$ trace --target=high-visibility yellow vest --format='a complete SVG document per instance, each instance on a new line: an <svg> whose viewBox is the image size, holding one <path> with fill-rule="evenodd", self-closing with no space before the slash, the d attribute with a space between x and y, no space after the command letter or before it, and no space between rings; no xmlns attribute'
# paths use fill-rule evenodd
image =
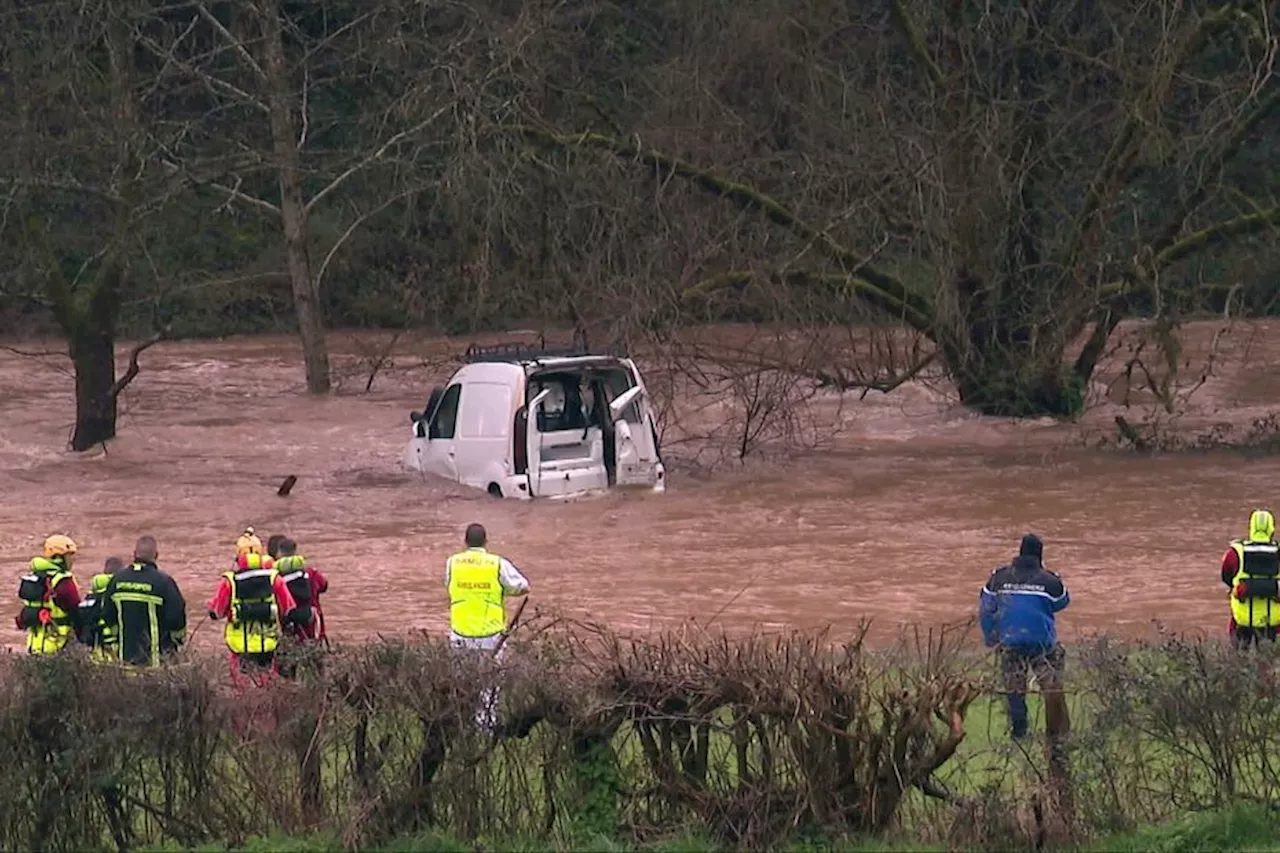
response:
<svg viewBox="0 0 1280 853"><path fill-rule="evenodd" d="M451 628L454 634L468 638L486 638L501 634L506 628L506 619L501 582L501 558L482 549L476 548L456 553L448 559Z"/></svg>
<svg viewBox="0 0 1280 853"><path fill-rule="evenodd" d="M32 654L53 654L63 649L72 635L74 624L72 615L57 605L52 596L53 590L64 580L73 576L62 562L36 556L31 562L29 572L20 579L19 596L23 604L23 618L27 626L27 651Z"/></svg>
<svg viewBox="0 0 1280 853"><path fill-rule="evenodd" d="M277 572L272 568L250 568L224 574L231 586L231 603L224 639L229 650L236 654L254 654L274 652L279 644L279 617L274 588Z"/></svg>
<svg viewBox="0 0 1280 853"><path fill-rule="evenodd" d="M1252 596L1241 598L1237 595L1238 585L1251 580L1275 582L1280 579L1280 545L1274 542L1255 542L1235 541L1230 544L1237 556L1239 569L1233 580L1230 602L1233 620L1239 626L1261 628L1280 626L1280 601L1273 595L1264 597Z"/></svg>

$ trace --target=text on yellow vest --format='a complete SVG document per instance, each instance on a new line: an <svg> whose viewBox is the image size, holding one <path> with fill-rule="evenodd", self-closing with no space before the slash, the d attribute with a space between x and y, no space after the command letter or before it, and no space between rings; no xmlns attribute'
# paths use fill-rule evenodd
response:
<svg viewBox="0 0 1280 853"><path fill-rule="evenodd" d="M482 549L468 549L449 557L449 590L451 603L450 616L452 633L465 638L486 638L501 634L506 628L506 619L501 582L501 558Z"/></svg>

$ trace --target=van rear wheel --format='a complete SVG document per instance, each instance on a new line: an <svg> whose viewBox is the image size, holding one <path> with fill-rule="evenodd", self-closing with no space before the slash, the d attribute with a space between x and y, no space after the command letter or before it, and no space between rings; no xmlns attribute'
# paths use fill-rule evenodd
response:
<svg viewBox="0 0 1280 853"><path fill-rule="evenodd" d="M495 498L502 498L503 496L501 488L498 483L490 483L488 486L487 491L489 495Z"/></svg>

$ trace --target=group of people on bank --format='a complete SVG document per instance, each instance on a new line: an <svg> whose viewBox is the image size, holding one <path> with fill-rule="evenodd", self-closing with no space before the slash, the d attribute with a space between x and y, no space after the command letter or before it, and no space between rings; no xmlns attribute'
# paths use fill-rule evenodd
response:
<svg viewBox="0 0 1280 853"><path fill-rule="evenodd" d="M34 558L19 584L20 609L14 623L26 633L27 651L35 656L57 654L76 641L87 647L93 660L135 667L156 667L186 642L187 634L186 602L176 581L156 565L160 555L156 538L144 535L137 541L130 564L116 557L106 559L103 571L94 575L83 598L73 573L78 545L67 535L55 534L45 540L42 554ZM230 655L233 677L292 676L297 663L281 659L282 640L299 647L328 643L321 598L329 589L328 579L299 552L295 541L284 535L271 536L265 546L251 527L237 538L233 563L219 578L218 587L207 607L208 619L226 621L223 638ZM446 560L444 580L450 596L450 635L453 646L491 652L497 649L508 628L505 598L526 595L530 583L511 561L487 550L487 533L482 525L470 524L464 532L465 548Z"/></svg>
<svg viewBox="0 0 1280 853"><path fill-rule="evenodd" d="M1042 691L1060 691L1065 654L1056 634L1056 615L1068 606L1071 598L1061 577L1047 569L1043 562L1043 544L1039 537L1029 533L1022 539L1018 555L1008 564L996 569L982 587L979 600L979 620L985 644L997 651L1013 737L1025 737L1029 728L1026 700L1028 673L1034 673ZM1221 560L1221 580L1227 587L1231 614L1228 626L1229 636L1237 649L1249 649L1264 641L1275 642L1280 634L1280 544L1275 541L1276 524L1272 511L1258 508L1251 513L1247 537L1232 541Z"/></svg>
<svg viewBox="0 0 1280 853"><path fill-rule="evenodd" d="M20 581L18 593L22 606L14 622L26 635L28 651L35 656L59 653L74 640L88 647L94 660L151 668L184 644L187 633L186 603L176 581L158 568L159 549L154 536L142 536L136 543L131 564L111 557L82 598L73 573L77 544L65 534L51 535ZM250 527L237 539L235 556L208 605L208 619L225 621L224 640L231 657L233 675L292 674L278 659L282 638L291 638L300 645L328 643L320 600L329 587L326 577L301 554L292 538L272 535L265 546ZM1017 556L991 574L979 592L979 620L985 644L997 651L1013 736L1025 737L1029 727L1026 699L1028 676L1034 673L1043 691L1060 691L1065 655L1056 635L1056 616L1071 603L1062 577L1044 567L1042 539L1032 533L1023 536ZM446 560L444 580L450 596L450 636L453 646L494 652L509 628L504 599L528 593L529 581L509 560L487 550L487 534L482 525L470 524L464 534L465 548ZM1251 513L1247 537L1231 542L1221 562L1221 579L1227 587L1231 613L1228 632L1237 648L1245 649L1280 638L1280 551L1273 512L1260 508Z"/></svg>
<svg viewBox="0 0 1280 853"><path fill-rule="evenodd" d="M68 535L55 534L46 538L41 555L34 558L19 582L18 595L21 605L14 624L26 633L26 650L33 655L59 654L75 642L87 647L92 660L102 663L115 662L131 667L155 667L187 641L187 604L177 582L158 567L159 547L153 535L138 538L129 564L117 557L107 558L102 571L94 575L83 597L73 574L78 547ZM328 580L299 552L295 541L284 535L271 536L265 546L250 527L235 541L236 553L207 608L209 620L225 620L224 640L230 654L233 674L257 676L285 672L277 658L283 638L288 637L301 645L323 643L327 639L320 599L328 589Z"/></svg>

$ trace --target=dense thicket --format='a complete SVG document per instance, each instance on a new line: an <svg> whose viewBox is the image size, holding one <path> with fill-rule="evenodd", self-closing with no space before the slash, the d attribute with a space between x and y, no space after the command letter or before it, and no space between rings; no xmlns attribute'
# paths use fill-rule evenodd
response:
<svg viewBox="0 0 1280 853"><path fill-rule="evenodd" d="M938 849L1042 849L1242 801L1278 802L1280 777L1268 755L1278 690L1264 660L1245 664L1226 644L1168 641L1154 647L1073 646L1068 653L1075 731L1048 757L1035 740L1010 745L989 662L964 653L966 632L941 633L893 653L806 636L728 638L704 632L629 640L594 627L562 625L514 648L505 664L459 657L444 641L383 642L336 652L297 682L233 694L222 661L189 660L161 671L133 677L71 655L49 660L11 658L0 670L0 757L8 771L0 785L0 844L6 849L66 851L241 843L252 835L327 833L352 849L370 849L394 837L439 833L487 850L549 843L568 849L599 848L601 836L633 843L695 834L728 849L782 849L788 842L898 833ZM484 691L500 685L500 724L491 735L475 725Z"/></svg>
<svg viewBox="0 0 1280 853"><path fill-rule="evenodd" d="M1152 315L1161 345L1175 355L1172 330L1186 313L1242 304L1259 311L1274 309L1276 150L1276 3L1211 0L1032 0L1003 4L890 0L853 4L831 0L480 2L385 0L174 2L27 3L3 13L4 82L0 90L4 216L0 218L0 326L21 329L52 319L82 349L124 330L186 336L296 326L303 334L312 391L328 387L322 326L422 324L453 332L504 326L517 320L591 327L601 336L663 334L688 323L731 317L785 325L903 323L921 336L971 407L1000 414L1072 413L1120 318Z"/></svg>

